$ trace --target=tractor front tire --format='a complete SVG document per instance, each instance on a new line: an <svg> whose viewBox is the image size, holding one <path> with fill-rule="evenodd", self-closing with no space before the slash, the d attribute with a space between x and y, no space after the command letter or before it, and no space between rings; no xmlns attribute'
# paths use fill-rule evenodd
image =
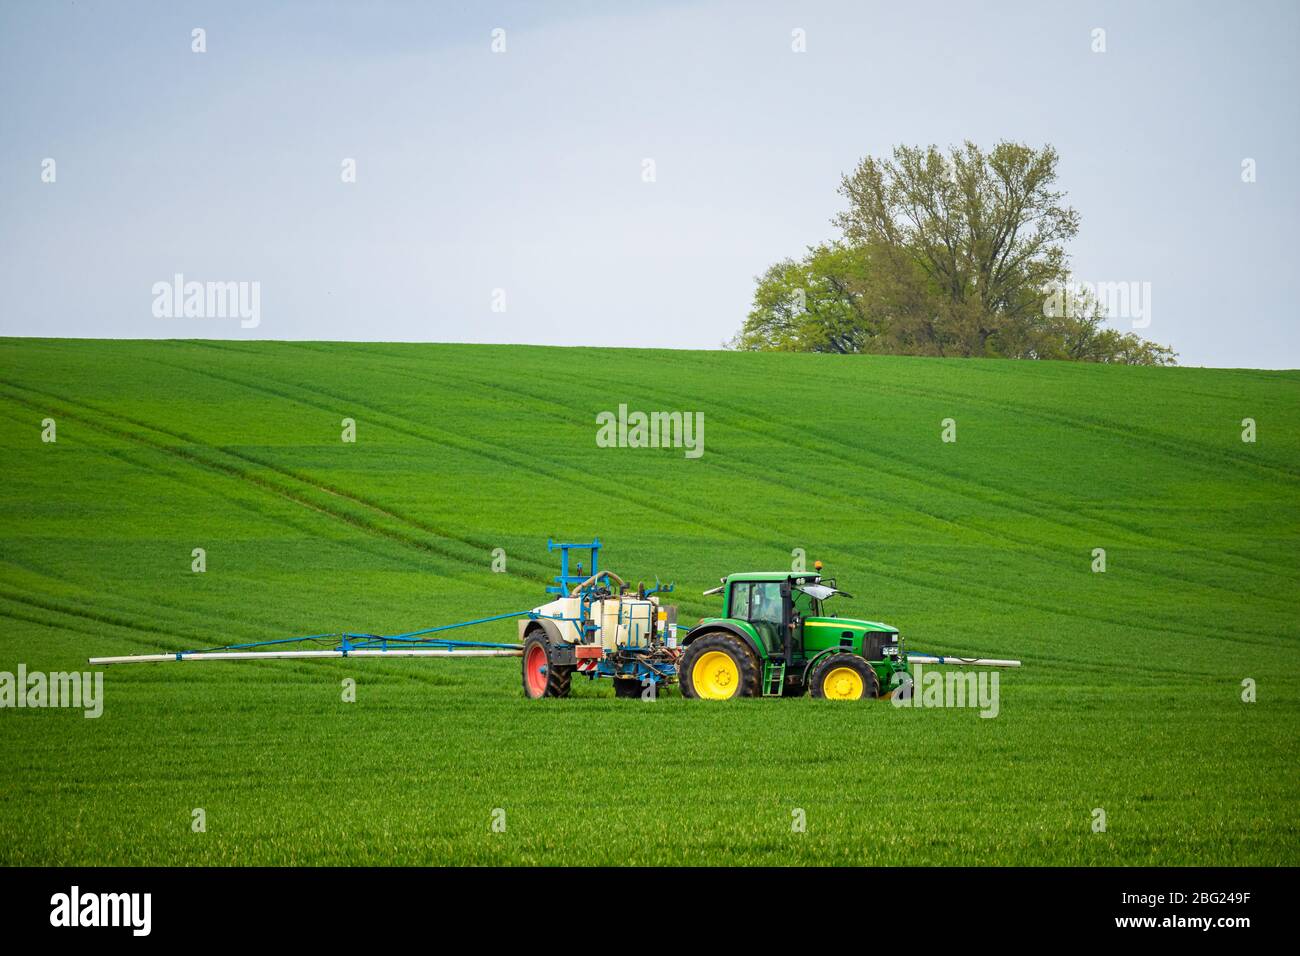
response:
<svg viewBox="0 0 1300 956"><path fill-rule="evenodd" d="M534 631L525 640L522 658L522 684L525 696L531 699L546 697L569 697L573 666L557 666L552 663L553 657L550 644L542 632Z"/></svg>
<svg viewBox="0 0 1300 956"><path fill-rule="evenodd" d="M726 699L758 696L760 691L760 669L758 660L744 641L732 634L724 632L702 635L686 647L679 665L679 681L682 697L694 699Z"/></svg>
<svg viewBox="0 0 1300 956"><path fill-rule="evenodd" d="M876 672L864 658L850 653L838 653L829 656L818 663L813 672L811 680L811 697L818 699L845 700L856 700L880 697L880 684Z"/></svg>

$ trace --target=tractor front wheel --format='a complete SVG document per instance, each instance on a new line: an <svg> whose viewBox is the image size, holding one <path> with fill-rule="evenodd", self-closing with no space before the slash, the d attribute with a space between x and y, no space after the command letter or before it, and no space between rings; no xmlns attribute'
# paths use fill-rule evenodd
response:
<svg viewBox="0 0 1300 956"><path fill-rule="evenodd" d="M550 644L541 633L535 631L525 640L522 658L522 683L525 696L534 699L545 697L569 697L573 666L558 666L553 664Z"/></svg>
<svg viewBox="0 0 1300 956"><path fill-rule="evenodd" d="M861 656L845 653L838 653L829 656L817 664L811 679L811 697L819 699L842 700L856 700L879 697L880 691L879 679L874 669Z"/></svg>
<svg viewBox="0 0 1300 956"><path fill-rule="evenodd" d="M706 634L695 640L686 648L679 665L679 680L682 696L694 699L724 699L758 696L760 688L760 672L758 662L750 649L740 638L728 633Z"/></svg>

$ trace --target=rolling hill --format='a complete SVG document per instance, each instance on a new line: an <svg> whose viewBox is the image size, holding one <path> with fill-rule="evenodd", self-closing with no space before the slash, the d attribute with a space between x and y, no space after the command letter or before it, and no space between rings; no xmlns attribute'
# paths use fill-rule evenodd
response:
<svg viewBox="0 0 1300 956"><path fill-rule="evenodd" d="M840 612L896 624L913 651L1022 658L1025 667L1001 674L999 714L789 699L724 702L615 700L608 684L577 682L571 700L523 700L516 660L286 661L108 668L99 719L68 709L0 709L0 864L682 863L687 864L1300 864L1300 614L1300 373L903 358L505 346L1 339L0 672L85 670L89 655L142 653L343 630L388 633L536 606L556 566L545 541L602 539L605 564L630 579L675 581L683 621L717 611L703 592L729 571L783 569L799 548L856 596ZM704 450L598 446L597 414L630 410L703 413ZM510 621L465 631L470 640L514 640ZM343 679L356 680L356 702L341 700ZM492 572L494 549L504 549L506 572Z"/></svg>

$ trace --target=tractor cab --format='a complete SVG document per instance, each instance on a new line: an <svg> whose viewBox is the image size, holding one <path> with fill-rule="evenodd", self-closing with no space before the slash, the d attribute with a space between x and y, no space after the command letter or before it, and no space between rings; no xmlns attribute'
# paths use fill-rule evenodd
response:
<svg viewBox="0 0 1300 956"><path fill-rule="evenodd" d="M785 656L788 647L793 653L791 657L798 658L802 652L804 623L810 619L822 619L825 615L825 602L837 595L852 597L836 588L834 579L824 582L819 574L792 573L737 573L724 579L723 586L705 594L724 593L724 618L748 622L758 634L769 653Z"/></svg>
<svg viewBox="0 0 1300 956"><path fill-rule="evenodd" d="M784 635L792 618L792 605L790 591L785 580L753 580L750 575L733 575L727 586L724 617L748 622L761 638L763 646L771 653L784 653Z"/></svg>

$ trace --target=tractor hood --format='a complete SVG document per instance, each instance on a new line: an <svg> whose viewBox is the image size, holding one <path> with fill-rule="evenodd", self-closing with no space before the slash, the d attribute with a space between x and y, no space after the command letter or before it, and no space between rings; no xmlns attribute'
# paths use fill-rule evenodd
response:
<svg viewBox="0 0 1300 956"><path fill-rule="evenodd" d="M855 630L875 632L896 633L898 629L888 624L848 618L819 616L820 617L807 617L803 619L804 628L839 628L843 630Z"/></svg>

